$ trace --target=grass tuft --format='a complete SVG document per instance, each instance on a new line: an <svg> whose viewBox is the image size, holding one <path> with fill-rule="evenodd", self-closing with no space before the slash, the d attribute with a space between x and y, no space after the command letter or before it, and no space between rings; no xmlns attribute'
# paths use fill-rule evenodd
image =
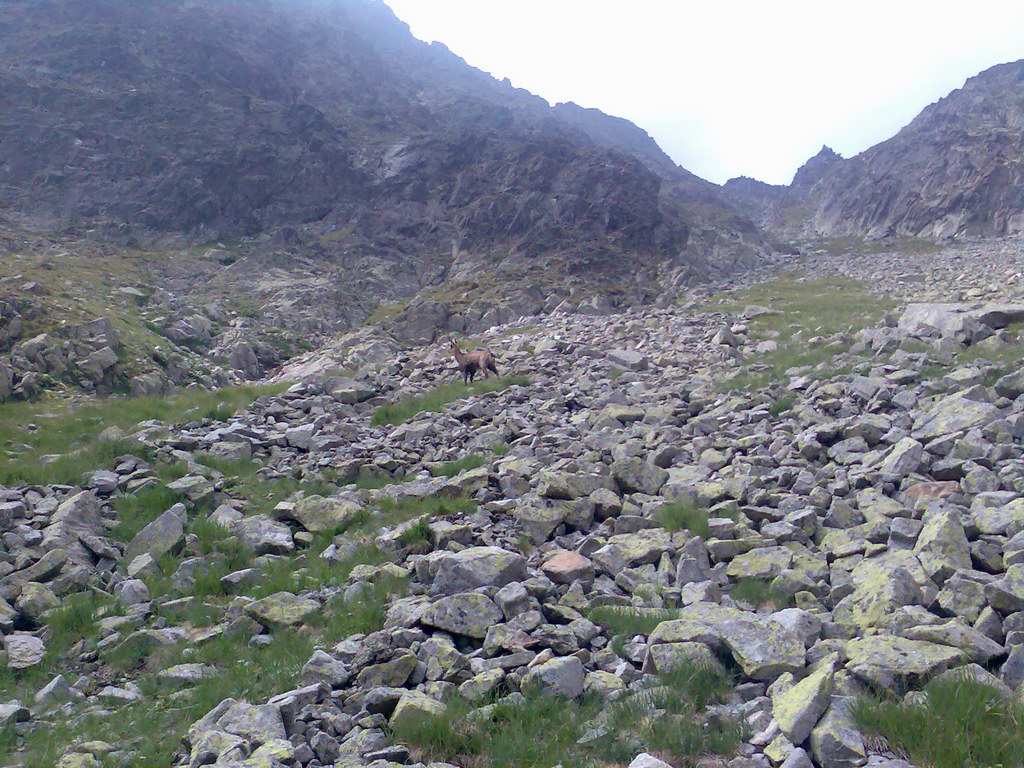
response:
<svg viewBox="0 0 1024 768"><path fill-rule="evenodd" d="M464 471L475 469L483 466L487 463L484 457L478 454L470 454L460 459L443 463L432 472L436 476L454 477Z"/></svg>
<svg viewBox="0 0 1024 768"><path fill-rule="evenodd" d="M999 691L973 680L937 680L926 685L924 702L907 705L882 695L863 697L856 702L851 713L861 728L884 738L892 748L902 751L913 763L930 768L962 768L966 766L1020 766L1024 757L1024 707L1018 701L1003 698Z"/></svg>
<svg viewBox="0 0 1024 768"><path fill-rule="evenodd" d="M772 587L770 581L756 578L740 578L732 590L732 596L734 600L758 607L769 604L777 609L791 607L794 603L793 597L779 592Z"/></svg>
<svg viewBox="0 0 1024 768"><path fill-rule="evenodd" d="M709 531L708 512L697 504L688 502L674 502L662 506L656 514L657 523L670 532L674 532L687 529L696 535L706 538Z"/></svg>
<svg viewBox="0 0 1024 768"><path fill-rule="evenodd" d="M521 696L501 698L486 710L475 709L475 705L458 696L449 702L441 715L420 717L397 728L395 738L415 748L418 759L451 761L483 768L530 768L554 765L574 766L627 765L640 751L649 751L682 765L697 757L716 754L729 756L735 752L742 732L735 723L708 720L701 712L707 704L721 700L731 686L721 670L685 664L628 696L609 704L592 695L573 701L527 689Z"/></svg>

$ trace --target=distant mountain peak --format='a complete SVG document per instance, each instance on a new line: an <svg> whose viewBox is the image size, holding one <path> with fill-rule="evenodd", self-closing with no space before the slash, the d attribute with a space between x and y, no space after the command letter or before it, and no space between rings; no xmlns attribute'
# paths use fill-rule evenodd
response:
<svg viewBox="0 0 1024 768"><path fill-rule="evenodd" d="M968 79L963 86L930 105L896 135L847 160L825 146L798 170L791 185L770 193L736 184L725 185L726 194L743 210L776 231L823 236L852 235L874 237L892 235L936 237L961 236L998 236L1024 231L1024 60L996 65Z"/></svg>

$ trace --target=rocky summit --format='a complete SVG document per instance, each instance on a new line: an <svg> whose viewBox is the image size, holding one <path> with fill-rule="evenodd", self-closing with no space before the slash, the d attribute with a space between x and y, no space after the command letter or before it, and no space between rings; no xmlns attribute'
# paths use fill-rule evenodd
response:
<svg viewBox="0 0 1024 768"><path fill-rule="evenodd" d="M1007 768L1024 766L1024 245L1020 236L1020 63L997 66L925 112L894 139L847 161L825 147L785 188L742 179L718 188L677 167L637 125L573 104L552 105L472 68L441 45L422 43L378 0L0 1L0 661L0 764L6 768L780 768ZM459 369L471 349L489 350L494 364Z"/></svg>
<svg viewBox="0 0 1024 768"><path fill-rule="evenodd" d="M896 135L847 160L826 147L799 170L790 186L774 186L743 178L730 180L723 189L745 212L775 231L831 237L842 236L884 237L889 236L953 237L966 235L994 236L1020 232L1024 225L1021 174L1024 80L1024 60L995 66L967 80L964 86L926 108Z"/></svg>

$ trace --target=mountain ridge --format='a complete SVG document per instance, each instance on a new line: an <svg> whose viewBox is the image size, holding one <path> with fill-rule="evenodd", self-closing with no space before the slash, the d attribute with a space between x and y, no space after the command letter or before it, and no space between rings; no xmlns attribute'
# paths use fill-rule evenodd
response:
<svg viewBox="0 0 1024 768"><path fill-rule="evenodd" d="M867 237L904 236L941 238L957 236L1003 236L1024 231L1024 139L1024 60L995 65L966 80L963 86L928 106L895 135L850 158L842 158L826 148L799 170L790 185L783 187L758 186L733 178L722 188L741 209L775 232L801 236L863 236Z"/></svg>

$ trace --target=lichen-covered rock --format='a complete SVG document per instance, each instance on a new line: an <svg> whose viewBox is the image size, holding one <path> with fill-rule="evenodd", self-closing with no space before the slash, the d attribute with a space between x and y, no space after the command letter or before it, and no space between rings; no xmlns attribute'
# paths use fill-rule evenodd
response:
<svg viewBox="0 0 1024 768"><path fill-rule="evenodd" d="M802 680L772 699L772 713L781 730L794 745L800 745L806 740L819 719L828 707L832 696L834 676L834 667L838 660L838 656L833 656L819 664L817 669Z"/></svg>
<svg viewBox="0 0 1024 768"><path fill-rule="evenodd" d="M669 476L667 471L636 457L621 459L613 463L611 467L611 473L621 489L628 493L642 493L650 495L656 495L667 481Z"/></svg>
<svg viewBox="0 0 1024 768"><path fill-rule="evenodd" d="M647 653L644 662L643 671L651 674L662 674L684 665L694 665L708 668L721 669L721 664L707 645L697 642L681 642L679 643L656 643L648 646Z"/></svg>
<svg viewBox="0 0 1024 768"><path fill-rule="evenodd" d="M300 597L290 592L282 591L253 602L245 606L244 613L270 629L291 627L301 624L320 609L320 604L314 600Z"/></svg>
<svg viewBox="0 0 1024 768"><path fill-rule="evenodd" d="M286 525L277 522L264 515L258 514L243 519L235 523L232 530L244 544L258 554L269 554L282 555L288 553L296 549L291 531Z"/></svg>
<svg viewBox="0 0 1024 768"><path fill-rule="evenodd" d="M1024 530L1024 499L1016 499L1004 505L996 505L992 506L975 504L972 509L972 518L981 533L987 535L1014 535L1021 530Z"/></svg>
<svg viewBox="0 0 1024 768"><path fill-rule="evenodd" d="M478 593L468 592L443 598L429 607L420 618L420 623L457 634L482 640L490 627L502 621L503 615L500 609L486 596Z"/></svg>
<svg viewBox="0 0 1024 768"><path fill-rule="evenodd" d="M928 576L938 584L942 584L959 569L969 569L971 565L970 547L962 524L952 511L942 511L928 518L918 538L914 551Z"/></svg>
<svg viewBox="0 0 1024 768"><path fill-rule="evenodd" d="M563 506L546 506L539 504L527 504L516 508L514 515L522 531L529 536L534 543L539 544L547 540L551 535L567 518L570 509Z"/></svg>
<svg viewBox="0 0 1024 768"><path fill-rule="evenodd" d="M370 689L382 687L397 687L405 685L417 665L417 658L415 654L408 652L401 652L392 659L384 663L368 666L362 669L357 676L356 681L358 686Z"/></svg>
<svg viewBox="0 0 1024 768"><path fill-rule="evenodd" d="M918 440L928 441L945 435L965 432L970 429L983 426L999 417L999 409L991 404L969 399L958 392L940 400L919 417L914 425L912 436Z"/></svg>
<svg viewBox="0 0 1024 768"><path fill-rule="evenodd" d="M883 472L901 477L909 475L917 470L921 463L924 453L924 449L920 442L909 437L905 437L893 446L883 461L880 468Z"/></svg>
<svg viewBox="0 0 1024 768"><path fill-rule="evenodd" d="M143 554L148 554L155 559L177 552L184 543L185 521L185 508L181 505L176 505L166 511L142 529L131 541L125 551L125 556L129 561Z"/></svg>
<svg viewBox="0 0 1024 768"><path fill-rule="evenodd" d="M88 753L76 752L72 752L61 757L56 763L55 768L101 768L101 763L97 757Z"/></svg>
<svg viewBox="0 0 1024 768"><path fill-rule="evenodd" d="M578 698L584 691L585 670L579 659L570 656L554 658L535 667L528 672L523 680L523 686L527 688L535 686L546 692L557 694L569 699Z"/></svg>
<svg viewBox="0 0 1024 768"><path fill-rule="evenodd" d="M445 706L436 700L419 691L406 691L399 700L389 720L389 727L400 731L403 728L421 725L431 718L444 714Z"/></svg>
<svg viewBox="0 0 1024 768"><path fill-rule="evenodd" d="M1004 614L1008 614L1024 610L1024 563L1010 565L1001 579L985 585L984 592L992 608Z"/></svg>
<svg viewBox="0 0 1024 768"><path fill-rule="evenodd" d="M811 732L810 737L811 752L817 764L823 768L853 768L863 765L866 755L863 739L850 713L851 700L845 697L834 696L826 712Z"/></svg>
<svg viewBox="0 0 1024 768"><path fill-rule="evenodd" d="M542 471L537 478L537 491L541 496L553 499L572 500L586 497L601 489L614 491L615 485L610 477L594 474L561 472L553 471Z"/></svg>
<svg viewBox="0 0 1024 768"><path fill-rule="evenodd" d="M201 475L188 475L167 484L167 489L181 494L194 503L201 504L212 498L215 492L213 484L209 479Z"/></svg>
<svg viewBox="0 0 1024 768"><path fill-rule="evenodd" d="M227 733L241 737L258 746L270 741L287 739L284 723L279 708L269 705L253 705L246 702L236 702L221 715L216 724L217 728Z"/></svg>
<svg viewBox="0 0 1024 768"><path fill-rule="evenodd" d="M914 554L906 551L898 551L866 559L859 563L850 574L854 589L838 603L833 612L833 618L837 623L858 633L873 628L887 624L895 610L906 605L920 604L924 600L921 583L927 579L919 562Z"/></svg>
<svg viewBox="0 0 1024 768"><path fill-rule="evenodd" d="M746 675L758 680L772 680L785 672L797 672L804 668L806 660L804 644L797 636L778 623L766 621L754 614L710 603L696 603L680 610L680 619L659 623L649 638L649 644L701 642L714 648L728 649Z"/></svg>
<svg viewBox="0 0 1024 768"><path fill-rule="evenodd" d="M980 664L986 663L991 659L1006 652L1005 648L977 630L956 618L940 624L928 625L909 628L902 633L904 637L948 646L962 650L970 661Z"/></svg>
<svg viewBox="0 0 1024 768"><path fill-rule="evenodd" d="M502 587L512 582L526 578L526 562L522 555L497 547L471 547L458 552L445 555L439 562L432 586L432 593L452 595L485 586L494 587Z"/></svg>
<svg viewBox="0 0 1024 768"><path fill-rule="evenodd" d="M316 496L309 496L296 501L289 515L296 520L308 531L315 533L338 530L355 518L362 509L361 505L353 501L339 498Z"/></svg>
<svg viewBox="0 0 1024 768"><path fill-rule="evenodd" d="M771 579L791 566L793 559L793 554L790 549L780 546L759 548L738 555L731 560L726 571L727 575L732 579L752 578L761 579Z"/></svg>
<svg viewBox="0 0 1024 768"><path fill-rule="evenodd" d="M948 669L963 664L967 659L967 655L959 649L933 643L885 635L853 639L846 644L848 660L847 667L852 673L871 684L886 688L897 684L910 685L923 684L931 677Z"/></svg>
<svg viewBox="0 0 1024 768"><path fill-rule="evenodd" d="M35 666L41 662L45 654L45 645L42 640L29 633L15 632L4 637L4 646L7 656L7 665L10 669L19 670Z"/></svg>

